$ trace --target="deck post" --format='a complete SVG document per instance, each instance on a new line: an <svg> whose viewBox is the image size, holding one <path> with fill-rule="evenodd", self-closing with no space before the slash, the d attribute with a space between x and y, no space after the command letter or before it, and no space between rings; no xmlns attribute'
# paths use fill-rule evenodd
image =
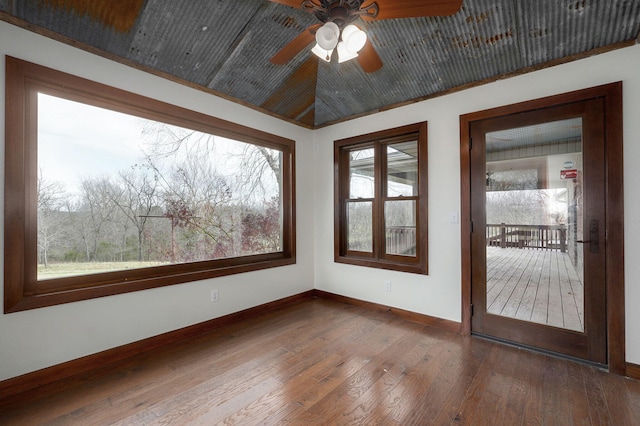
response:
<svg viewBox="0 0 640 426"><path fill-rule="evenodd" d="M506 227L505 223L501 223L500 240L500 247L502 248L506 248Z"/></svg>

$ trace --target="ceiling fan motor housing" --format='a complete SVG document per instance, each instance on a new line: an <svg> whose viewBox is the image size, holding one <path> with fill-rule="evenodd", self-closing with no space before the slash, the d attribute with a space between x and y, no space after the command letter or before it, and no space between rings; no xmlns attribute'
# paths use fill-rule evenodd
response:
<svg viewBox="0 0 640 426"><path fill-rule="evenodd" d="M339 26L340 30L360 16L359 10L364 0L321 0L321 7L315 9L315 16L322 22L335 22Z"/></svg>

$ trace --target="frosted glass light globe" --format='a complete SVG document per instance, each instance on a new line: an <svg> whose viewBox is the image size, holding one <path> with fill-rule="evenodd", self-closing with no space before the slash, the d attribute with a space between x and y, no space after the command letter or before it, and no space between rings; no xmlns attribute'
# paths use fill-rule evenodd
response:
<svg viewBox="0 0 640 426"><path fill-rule="evenodd" d="M323 49L328 51L333 50L336 46L339 40L339 36L340 32L338 25L332 22L326 22L322 27L317 30L316 35L316 40L318 45Z"/></svg>
<svg viewBox="0 0 640 426"><path fill-rule="evenodd" d="M342 41L346 44L346 48L349 52L356 53L362 49L366 43L367 39L366 33L358 28L358 27L352 24L345 27L342 32Z"/></svg>

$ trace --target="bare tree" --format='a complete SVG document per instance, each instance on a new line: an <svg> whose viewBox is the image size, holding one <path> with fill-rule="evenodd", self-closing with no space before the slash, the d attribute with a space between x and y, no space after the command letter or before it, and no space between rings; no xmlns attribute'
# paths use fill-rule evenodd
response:
<svg viewBox="0 0 640 426"><path fill-rule="evenodd" d="M281 178L282 156L280 151L251 143L235 141L236 145L241 147L240 152L228 155L232 163L238 163L234 190L245 200L259 200L264 203L271 199L271 192L281 186ZM167 158L186 158L195 156L199 158L215 158L217 136L155 122L146 123L144 133L148 139L150 149L147 155L149 160L155 164Z"/></svg>
<svg viewBox="0 0 640 426"><path fill-rule="evenodd" d="M512 224L535 224L540 225L547 224L548 219L547 204L548 194L543 190L509 190L507 191L497 191L487 192L486 207L487 223L497 224L501 223Z"/></svg>
<svg viewBox="0 0 640 426"><path fill-rule="evenodd" d="M119 174L119 181L121 184L118 188L118 192L113 194L113 201L117 206L126 218L128 223L132 224L136 228L137 244L137 257L139 261L144 261L144 248L145 226L150 217L153 210L159 206L159 191L158 176L150 167L136 165L127 171L121 171ZM126 227L124 236L126 239Z"/></svg>
<svg viewBox="0 0 640 426"><path fill-rule="evenodd" d="M279 244L280 232L280 200L282 157L281 151L250 143L229 140L208 134L158 123L153 123L144 128L147 139L147 161L155 171L163 188L166 215L171 218L173 240L179 238L178 247L191 245L191 253L197 252L208 258L224 257L247 253L247 247L264 247L258 252L270 251ZM270 241L276 238L271 229L278 228L277 243ZM176 254L176 245L172 243L172 253ZM271 220L268 224L264 222L265 217ZM251 229L252 225L263 229ZM261 232L268 228L268 232Z"/></svg>
<svg viewBox="0 0 640 426"><path fill-rule="evenodd" d="M117 204L113 201L117 192L113 185L107 176L87 178L81 181L81 196L80 213L82 214L81 227L82 237L84 241L87 261L98 261L98 250L105 245L106 241L113 237L113 234L108 232L110 227L114 221L114 213L118 208Z"/></svg>
<svg viewBox="0 0 640 426"><path fill-rule="evenodd" d="M58 182L50 182L45 180L41 171L39 171L37 181L37 197L38 195L37 212L38 236L37 240L40 262L47 268L49 260L49 253L52 248L60 246L63 241L64 243L65 230L63 225L64 221L62 209L64 205L65 195L64 186Z"/></svg>
<svg viewBox="0 0 640 426"><path fill-rule="evenodd" d="M250 144L244 144L240 158L240 172L237 176L237 185L240 193L243 194L245 200L271 199L268 195L275 188L280 188L281 180L282 155L280 151L266 148L262 146ZM272 181L272 188L268 188L270 178Z"/></svg>
<svg viewBox="0 0 640 426"><path fill-rule="evenodd" d="M486 205L487 223L497 224L501 223L512 224L547 224L548 220L547 207L549 195L545 190L539 189L539 179L537 170L521 170L517 169L487 172L487 183Z"/></svg>
<svg viewBox="0 0 640 426"><path fill-rule="evenodd" d="M143 135L147 140L148 152L146 152L147 157L156 163L160 160L168 158L174 158L179 154L195 154L202 157L207 157L214 151L215 145L215 136L197 131L174 126L159 122L144 121Z"/></svg>
<svg viewBox="0 0 640 426"><path fill-rule="evenodd" d="M176 256L175 243L175 230L180 230L181 245L189 249L180 251L180 257L184 260L200 260L213 258L212 252L217 250L219 255L227 252L221 248L233 241L230 234L233 232L226 219L222 207L230 203L232 196L231 189L225 178L219 175L207 157L203 157L194 152L189 154L183 161L173 164L168 171L164 172L150 158L148 162L158 176L159 184L162 188L162 195L166 211L165 216L171 220L172 228L172 254Z"/></svg>

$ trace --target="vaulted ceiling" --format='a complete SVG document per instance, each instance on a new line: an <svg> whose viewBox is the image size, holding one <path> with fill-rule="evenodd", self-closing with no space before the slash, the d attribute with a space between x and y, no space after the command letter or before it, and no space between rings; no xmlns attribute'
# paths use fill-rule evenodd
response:
<svg viewBox="0 0 640 426"><path fill-rule="evenodd" d="M320 23L314 14L291 6L296 1L280 0L90 0L0 0L0 19L127 64L224 97L308 128L314 128L435 96L508 76L526 72L636 43L640 29L640 0L464 0L458 12L450 16L441 16L371 20L359 18L354 22L367 33L370 44L383 64L379 70L367 73L358 59L342 63L321 61L309 51L314 44L303 38L301 50L283 65L275 64L270 60L300 34ZM414 4L428 4L431 0L420 0Z"/></svg>

